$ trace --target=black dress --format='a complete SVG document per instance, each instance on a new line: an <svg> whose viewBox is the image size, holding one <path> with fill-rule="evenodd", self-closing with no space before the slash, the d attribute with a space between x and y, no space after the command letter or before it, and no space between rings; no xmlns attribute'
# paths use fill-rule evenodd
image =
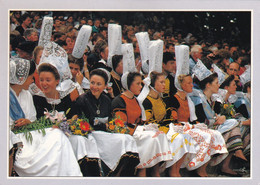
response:
<svg viewBox="0 0 260 185"><path fill-rule="evenodd" d="M177 90L174 83L175 79L170 73L166 78L166 83L165 81L166 87L167 90L163 93L163 99L166 99L170 97L171 98L174 96L177 91Z"/></svg>
<svg viewBox="0 0 260 185"><path fill-rule="evenodd" d="M62 101L56 105L48 103L46 97L44 97L36 95L33 96L34 105L37 113L37 119L43 116L44 116L44 111L47 111L44 109L47 109L49 111L57 110L58 112L63 111L64 111L65 114L69 108L70 110L66 116L69 119L74 115L76 114L75 109L75 102L72 102L70 96L70 94L69 94L60 100Z"/></svg>
<svg viewBox="0 0 260 185"><path fill-rule="evenodd" d="M76 101L76 110L79 117L83 115L84 114L89 120L89 122L94 129L95 130L101 130L105 131L106 129L106 125L104 124L100 124L94 125L94 122L95 118L100 118L111 117L111 101L109 97L103 93L100 95L99 99L96 99L95 96L92 95L91 91L89 91L85 93L81 95L80 95Z"/></svg>
<svg viewBox="0 0 260 185"><path fill-rule="evenodd" d="M106 124L102 123L96 124L94 120L98 118L107 118L111 117L111 101L109 97L103 92L97 100L92 94L91 91L89 91L81 95L80 95L76 101L77 110L79 117L83 114L89 119L89 122L95 130L100 132L94 132L92 133L97 143L98 149L104 153L110 153L111 151L116 152L121 151L116 149L124 147L126 146L121 144L129 139L129 135L125 134L113 134L99 131L106 131ZM114 171L109 168L103 160L101 160L101 164L103 172L105 176L115 176L121 168L121 176L133 176L135 171L135 167L140 161L137 153L129 151L122 155L118 162L116 169ZM102 137L108 135L112 138L104 141ZM101 145L109 146L108 148ZM115 139L118 142L114 143Z"/></svg>

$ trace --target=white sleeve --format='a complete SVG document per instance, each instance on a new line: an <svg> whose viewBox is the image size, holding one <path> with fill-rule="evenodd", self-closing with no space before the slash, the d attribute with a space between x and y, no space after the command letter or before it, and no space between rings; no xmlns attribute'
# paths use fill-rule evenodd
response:
<svg viewBox="0 0 260 185"><path fill-rule="evenodd" d="M36 120L36 112L35 107L34 105L32 96L30 92L26 90L22 90L19 95L18 100L25 115L25 118L28 119L32 122Z"/></svg>

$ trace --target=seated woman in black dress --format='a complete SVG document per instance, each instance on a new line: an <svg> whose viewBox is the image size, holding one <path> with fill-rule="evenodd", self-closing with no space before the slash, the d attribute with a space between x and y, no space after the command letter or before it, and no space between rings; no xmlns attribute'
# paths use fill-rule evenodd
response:
<svg viewBox="0 0 260 185"><path fill-rule="evenodd" d="M102 91L107 87L108 77L105 71L101 69L96 69L90 72L90 91L83 94L78 98L76 102L77 112L79 117L84 114L89 120L89 122L95 130L90 134L94 137L97 144L100 157L103 163L102 166L104 175L111 176L133 176L135 170L135 166L139 163L139 160L136 143L133 137L127 134L113 133L104 132L107 128L108 119L111 117L111 99ZM131 167L127 166L127 164L132 163Z"/></svg>
<svg viewBox="0 0 260 185"><path fill-rule="evenodd" d="M49 111L54 111L54 110L66 112L69 108L70 110L68 114L66 118L70 118L75 114L73 106L74 106L73 100L75 99L74 94L75 93L68 93L65 97L63 93L59 92L56 88L58 85L60 80L60 76L57 69L51 64L45 63L44 63L40 65L38 69L40 85L42 89L42 93L39 95L34 95L33 97L34 103L37 113L37 118L44 116L44 111L48 110Z"/></svg>

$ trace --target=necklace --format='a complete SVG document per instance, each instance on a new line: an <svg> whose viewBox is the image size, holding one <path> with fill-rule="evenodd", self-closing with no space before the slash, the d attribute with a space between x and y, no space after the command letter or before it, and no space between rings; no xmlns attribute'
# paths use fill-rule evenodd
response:
<svg viewBox="0 0 260 185"><path fill-rule="evenodd" d="M56 98L56 94L55 92L55 96L52 103L51 102L52 112L54 115L55 107L55 102Z"/></svg>
<svg viewBox="0 0 260 185"><path fill-rule="evenodd" d="M95 104L96 108L97 108L96 113L98 115L100 115L100 104L98 105Z"/></svg>

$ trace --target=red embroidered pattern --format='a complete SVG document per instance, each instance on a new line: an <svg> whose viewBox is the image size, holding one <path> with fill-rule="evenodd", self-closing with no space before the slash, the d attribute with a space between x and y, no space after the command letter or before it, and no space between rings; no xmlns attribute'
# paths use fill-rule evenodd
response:
<svg viewBox="0 0 260 185"><path fill-rule="evenodd" d="M145 163L138 165L137 168L145 168L145 166L149 164L154 160L159 157L164 156L168 155L166 154L171 155L171 151L166 152L168 153L164 152L162 153L158 153L154 156L152 156L154 157L150 159Z"/></svg>

